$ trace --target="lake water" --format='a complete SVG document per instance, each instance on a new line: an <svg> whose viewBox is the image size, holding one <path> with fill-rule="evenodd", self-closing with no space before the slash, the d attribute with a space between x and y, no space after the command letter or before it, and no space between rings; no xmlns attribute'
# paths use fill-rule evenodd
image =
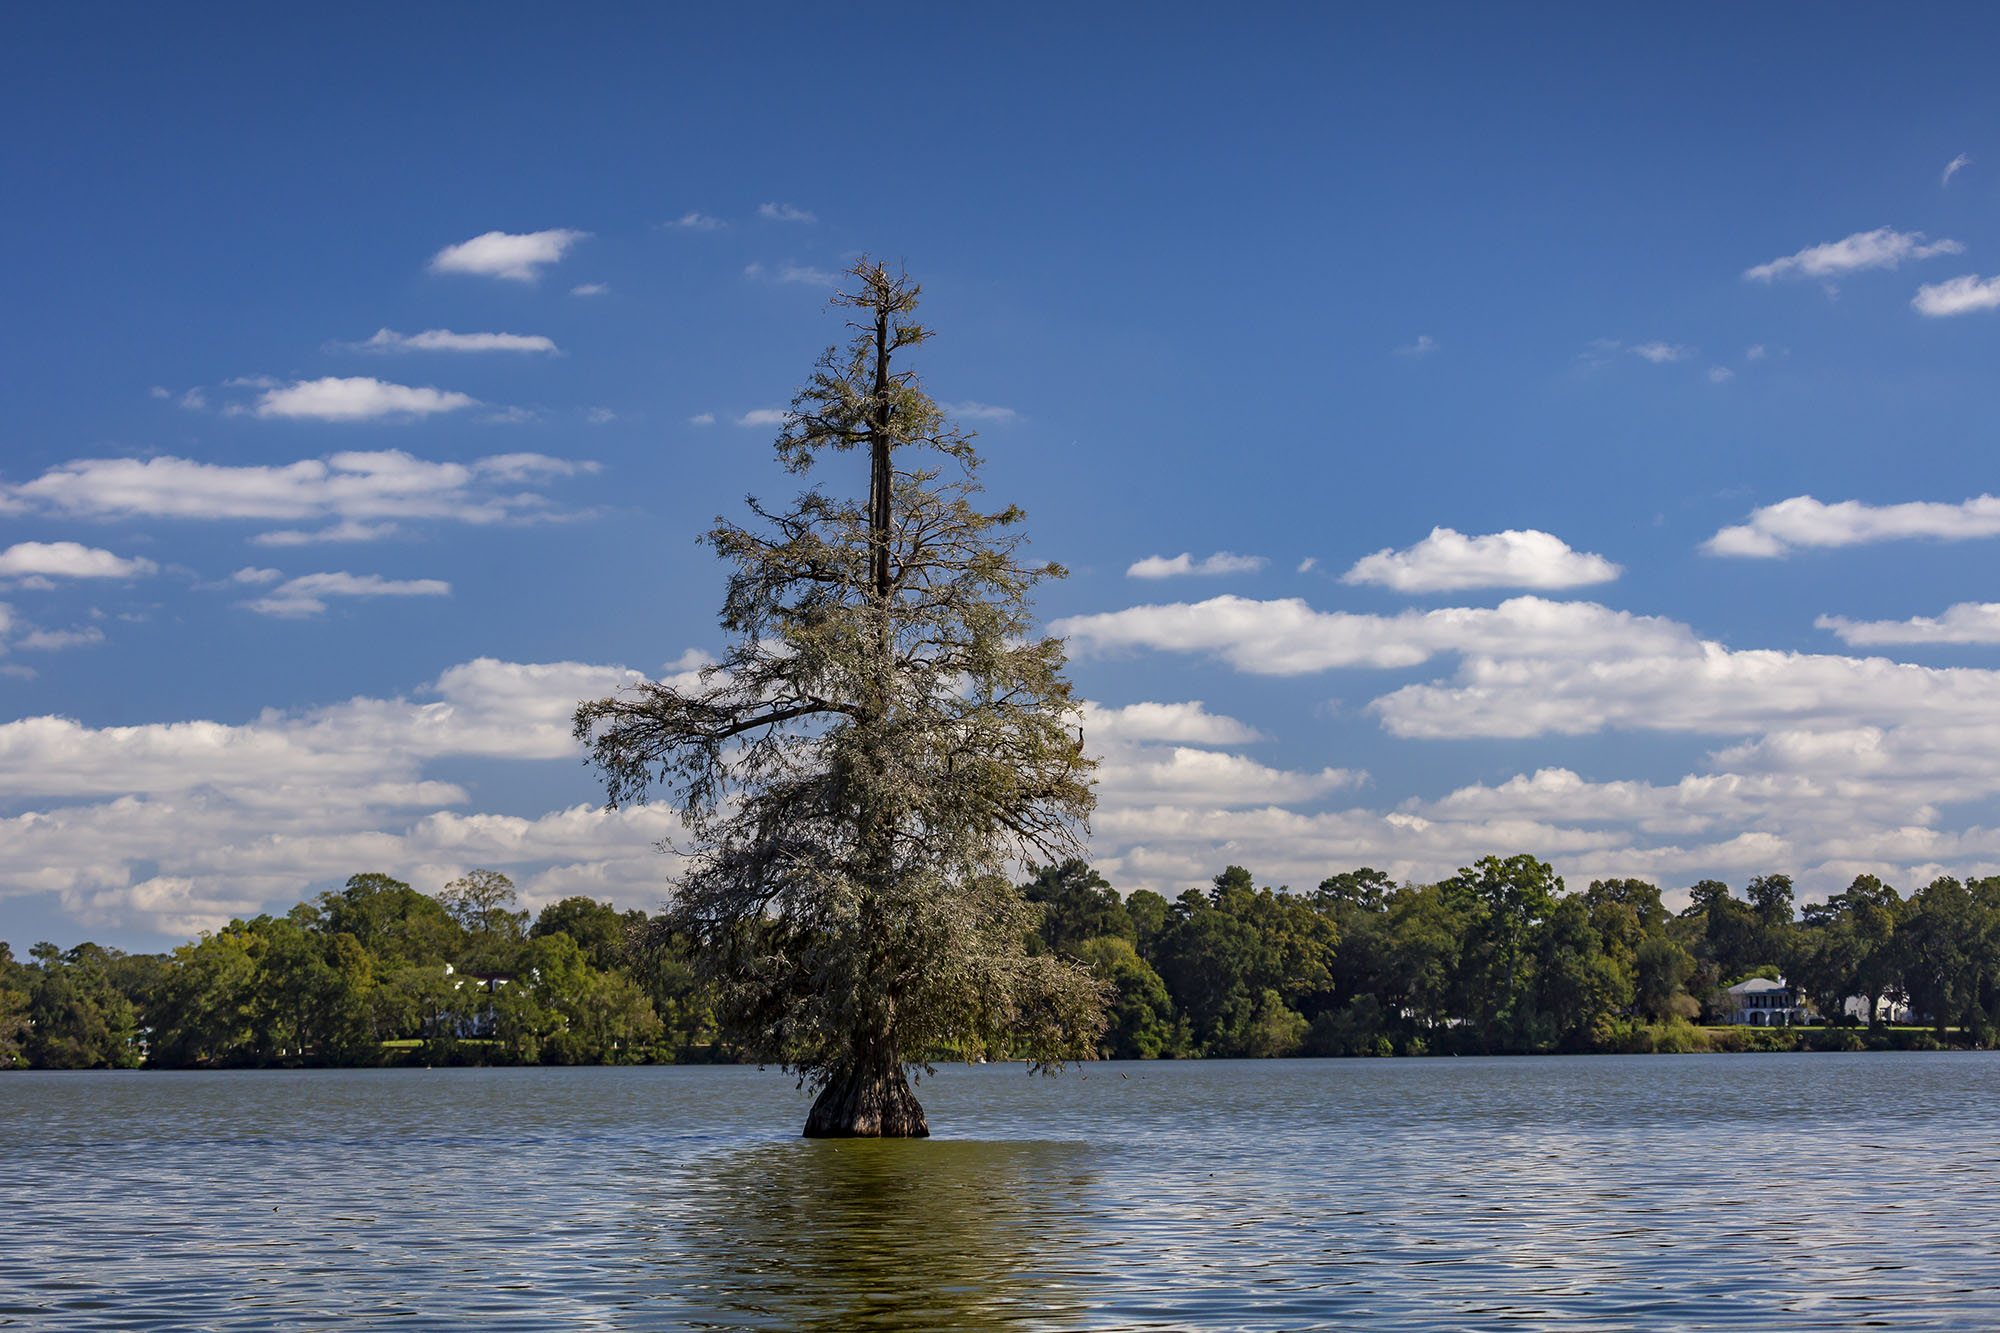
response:
<svg viewBox="0 0 2000 1333"><path fill-rule="evenodd" d="M945 1069L918 1089L938 1137L922 1143L810 1142L795 1138L808 1102L781 1073L737 1068L424 1070L0 1075L0 1325L55 1329L303 1327L332 1324L611 1329L1223 1329L2000 1327L2000 1057L1983 1053L1101 1064L1046 1080L1004 1066Z"/></svg>

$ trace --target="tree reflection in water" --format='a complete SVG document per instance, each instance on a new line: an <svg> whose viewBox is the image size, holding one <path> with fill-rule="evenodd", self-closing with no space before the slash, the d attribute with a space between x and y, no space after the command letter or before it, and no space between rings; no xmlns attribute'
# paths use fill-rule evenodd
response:
<svg viewBox="0 0 2000 1333"><path fill-rule="evenodd" d="M692 1173L691 1195L680 1200L676 1228L661 1238L675 1250L672 1299L693 1327L835 1330L876 1328L962 1330L1075 1327L1088 1303L1086 1293L1064 1275L1089 1240L1090 1184L1084 1145L1042 1142L823 1140L761 1146L721 1157Z"/></svg>

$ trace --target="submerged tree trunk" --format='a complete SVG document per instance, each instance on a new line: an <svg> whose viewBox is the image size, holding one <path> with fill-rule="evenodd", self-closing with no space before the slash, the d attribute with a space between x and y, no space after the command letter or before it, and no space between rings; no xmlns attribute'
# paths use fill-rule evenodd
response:
<svg viewBox="0 0 2000 1333"><path fill-rule="evenodd" d="M811 1109L803 1133L805 1137L923 1138L929 1135L925 1113L912 1092L901 1064L891 1059L858 1063L843 1070L825 1085Z"/></svg>

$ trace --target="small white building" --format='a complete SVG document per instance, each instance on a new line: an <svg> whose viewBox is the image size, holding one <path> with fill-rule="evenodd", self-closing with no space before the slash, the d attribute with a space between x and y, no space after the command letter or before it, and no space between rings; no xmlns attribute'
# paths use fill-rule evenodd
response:
<svg viewBox="0 0 2000 1333"><path fill-rule="evenodd" d="M1727 1005L1721 1017L1722 1022L1760 1026L1786 1026L1809 1022L1803 1001L1785 981L1754 977L1727 988Z"/></svg>

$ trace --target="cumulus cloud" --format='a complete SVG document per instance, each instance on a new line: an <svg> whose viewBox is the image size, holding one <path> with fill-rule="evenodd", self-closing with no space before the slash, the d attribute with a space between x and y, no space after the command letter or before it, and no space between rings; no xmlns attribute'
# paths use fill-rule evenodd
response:
<svg viewBox="0 0 2000 1333"><path fill-rule="evenodd" d="M1632 346L1631 350L1634 354L1654 364L1666 364L1684 360L1694 354L1694 349L1685 346L1657 341Z"/></svg>
<svg viewBox="0 0 2000 1333"><path fill-rule="evenodd" d="M590 233L569 229L552 229L521 234L490 231L467 241L446 247L433 256L429 266L432 272L474 274L524 282L534 281L542 268L555 264L578 242Z"/></svg>
<svg viewBox="0 0 2000 1333"><path fill-rule="evenodd" d="M91 645L103 642L105 637L102 630L94 625L64 630L32 628L13 641L14 646L37 651L57 651L73 647Z"/></svg>
<svg viewBox="0 0 2000 1333"><path fill-rule="evenodd" d="M1235 718L1209 713L1201 700L1171 703L1141 702L1114 708L1087 701L1082 708L1083 726L1092 739L1134 742L1164 741L1203 745L1241 744L1263 739L1255 729Z"/></svg>
<svg viewBox="0 0 2000 1333"><path fill-rule="evenodd" d="M94 625L65 629L51 629L40 627L19 618L11 605L0 603L0 654L18 648L33 651L54 651L102 642L105 637L101 628ZM0 668L0 674L23 679L33 679L36 674L32 668L21 666ZM15 586L25 587L39 582L39 576L31 576Z"/></svg>
<svg viewBox="0 0 2000 1333"><path fill-rule="evenodd" d="M1214 810L1306 801L1363 784L1367 775L1354 770L1329 768L1313 772L1281 771L1244 756L1185 746L1149 747L1105 753L1095 775L1100 801L1127 804L1193 804Z"/></svg>
<svg viewBox="0 0 2000 1333"><path fill-rule="evenodd" d="M1857 646L1912 644L2000 644L2000 603L1959 603L1951 606L1939 617L1915 617L1902 621L1856 622L1840 616L1822 615L1815 620L1816 627L1833 631L1843 642Z"/></svg>
<svg viewBox="0 0 2000 1333"><path fill-rule="evenodd" d="M433 351L476 352L499 351L556 353L560 350L551 338L540 335L524 335L509 333L459 333L444 329L430 329L409 336L384 327L365 341L351 345L358 350L378 352Z"/></svg>
<svg viewBox="0 0 2000 1333"><path fill-rule="evenodd" d="M758 214L761 218L777 221L807 223L814 223L818 220L813 213L795 207L788 203L766 202L758 207Z"/></svg>
<svg viewBox="0 0 2000 1333"><path fill-rule="evenodd" d="M1016 411L1011 408L967 400L959 403L945 405L944 410L950 415L968 420L1000 423L1011 421L1017 417Z"/></svg>
<svg viewBox="0 0 2000 1333"><path fill-rule="evenodd" d="M509 487L595 471L596 463L525 453L498 455L462 464L422 460L399 450L342 453L283 465L217 465L169 456L146 459L86 459L57 465L30 482L0 485L0 513L42 513L101 519L162 518L201 520L267 520L330 523L321 532L270 537L270 544L290 544L310 540L367 540L388 534L394 521L432 519L479 523L552 516L558 512L541 494Z"/></svg>
<svg viewBox="0 0 2000 1333"><path fill-rule="evenodd" d="M88 547L73 541L17 543L0 553L0 577L34 576L78 579L101 578L129 578L150 575L157 572L158 566L148 559L120 557L107 550Z"/></svg>
<svg viewBox="0 0 2000 1333"><path fill-rule="evenodd" d="M1058 620L1050 627L1082 653L1107 653L1144 648L1214 656L1252 674L1282 676L1309 674L1339 667L1413 667L1450 652L1529 654L1583 661L1636 643L1678 653L1696 641L1685 627L1656 617L1638 616L1592 603L1559 602L1528 596L1510 599L1493 608L1443 608L1388 616L1316 611L1300 598L1262 600L1222 595L1202 602L1143 606Z"/></svg>
<svg viewBox="0 0 2000 1333"><path fill-rule="evenodd" d="M1116 645L1213 654L1245 671L1294 674L1337 667L1418 665L1432 655L1456 660L1442 676L1389 690L1366 708L1389 734L1412 741L1533 738L1621 731L1716 736L1724 741L1700 770L1668 782L1589 778L1555 765L1383 809L1295 809L1336 799L1347 787L1294 774L1254 786L1269 802L1230 801L1197 782L1182 796L1148 773L1170 763L1164 748L1132 759L1125 795L1114 793L1095 819L1097 863L1120 886L1176 890L1202 881L1226 860L1250 865L1272 881L1313 882L1329 870L1364 864L1429 879L1493 850L1534 849L1577 880L1595 875L1687 876L1785 871L1823 892L1866 870L1907 886L1939 873L1988 874L2000 868L2000 829L1948 826L1940 810L2000 794L2000 671L1922 667L1885 659L1728 648L1671 621L1584 604L1518 599L1501 607L1371 618L1317 613L1299 603L1220 598L1190 606L1146 608L1059 623L1084 653ZM2000 607L1942 617L1964 634ZM1184 772L1230 767L1211 757L1188 762Z"/></svg>
<svg viewBox="0 0 2000 1333"><path fill-rule="evenodd" d="M1620 567L1599 555L1577 551L1555 536L1538 530L1510 530L1471 538L1447 527L1436 527L1425 540L1401 551L1388 548L1358 560L1341 578L1347 584L1375 584L1403 592L1437 592L1489 587L1560 589L1608 582L1620 576Z"/></svg>
<svg viewBox="0 0 2000 1333"><path fill-rule="evenodd" d="M1149 556L1133 563L1127 570L1127 578L1158 579L1182 576L1219 576L1257 572L1267 564L1266 557L1239 555L1223 550L1198 561L1187 551L1175 557Z"/></svg>
<svg viewBox="0 0 2000 1333"><path fill-rule="evenodd" d="M1905 261L1964 252L1963 244L1949 238L1926 244L1922 232L1899 232L1885 226L1872 231L1855 233L1841 240L1820 244L1745 270L1744 278L1768 282L1780 277L1833 278L1861 270L1898 268Z"/></svg>
<svg viewBox="0 0 2000 1333"><path fill-rule="evenodd" d="M1880 506L1852 500L1830 504L1802 495L1754 510L1747 523L1720 529L1701 549L1713 555L1761 558L1779 557L1795 549L1840 547L1877 542L1921 538L1960 540L2000 536L2000 498L1983 495L1958 503L1913 502Z"/></svg>
<svg viewBox="0 0 2000 1333"><path fill-rule="evenodd" d="M381 540L401 533L401 527L393 523L365 523L345 519L317 530L283 529L254 534L249 540L252 544L265 547L299 547L312 545L367 542Z"/></svg>
<svg viewBox="0 0 2000 1333"><path fill-rule="evenodd" d="M784 426L791 421L791 413L782 409L762 408L749 411L736 418L736 425L750 427L761 427Z"/></svg>
<svg viewBox="0 0 2000 1333"><path fill-rule="evenodd" d="M391 417L419 417L476 406L479 401L465 394L428 387L419 388L386 382L370 377L328 377L265 390L257 402L255 414L265 418L304 418L331 421L357 421Z"/></svg>
<svg viewBox="0 0 2000 1333"><path fill-rule="evenodd" d="M378 575L357 575L346 572L323 572L292 578L267 594L243 604L249 609L265 615L283 618L304 618L324 613L328 597L358 598L381 597L448 596L451 590L449 582L434 579L390 580Z"/></svg>
<svg viewBox="0 0 2000 1333"><path fill-rule="evenodd" d="M2000 276L1983 280L1975 275L1964 275L1941 283L1921 286L1912 301L1913 307L1927 317L1943 317L2000 308Z"/></svg>
<svg viewBox="0 0 2000 1333"><path fill-rule="evenodd" d="M672 861L654 850L679 824L661 805L605 813L578 767L568 719L577 699L613 692L640 679L632 670L578 663L522 664L481 659L453 667L411 698L361 698L303 713L268 711L246 724L194 721L97 728L59 717L36 717L0 724L0 796L40 807L0 821L0 897L53 892L81 923L152 927L178 936L219 926L231 916L285 905L360 870L382 870L432 890L473 866L506 869L532 906L578 891L653 907ZM472 811L464 788L424 776L426 764L460 757L495 762L556 761L579 777L576 803L526 818Z"/></svg>

